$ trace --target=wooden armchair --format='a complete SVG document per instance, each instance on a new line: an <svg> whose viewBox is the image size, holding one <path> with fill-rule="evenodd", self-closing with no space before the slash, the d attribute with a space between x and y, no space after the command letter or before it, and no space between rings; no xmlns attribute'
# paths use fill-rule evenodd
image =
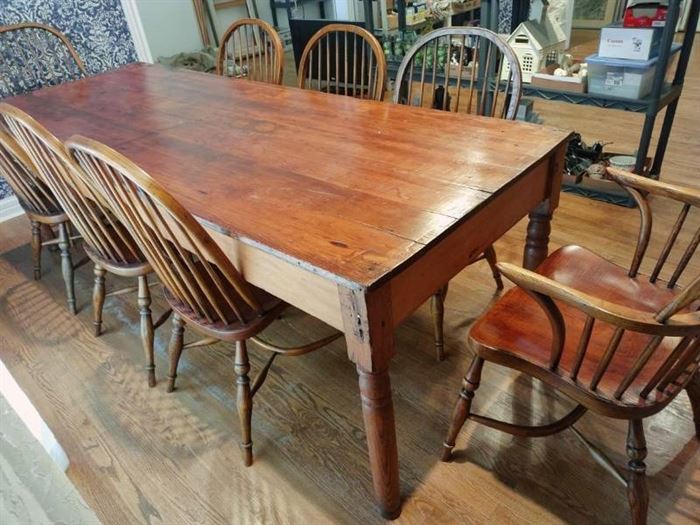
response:
<svg viewBox="0 0 700 525"><path fill-rule="evenodd" d="M167 318L170 312L166 312L154 325L151 313L151 297L147 275L153 270L126 229L113 215L105 200L93 186L84 184L80 169L68 156L62 143L33 118L17 108L0 102L0 115L15 139L27 153L42 179L55 196L71 223L82 236L84 250L94 266L93 308L95 335L101 335L103 306L106 297L137 291L141 326L141 338L147 361L146 367L149 387L155 386L154 332ZM124 277L137 277L137 286L130 287L105 293L105 272ZM63 270L71 309L75 312L75 299L73 267L64 263ZM62 232L60 239L65 238Z"/></svg>
<svg viewBox="0 0 700 525"><path fill-rule="evenodd" d="M210 345L220 341L235 343L235 370L237 390L237 405L242 433L241 446L244 463L248 467L253 461L251 433L252 399L266 378L270 367L277 355L297 356L319 349L342 335L337 334L297 348L281 348L256 337L288 306L284 302L247 282L196 219L157 182L137 166L117 152L93 140L74 135L67 143L67 147L93 185L104 194L121 220L126 224L163 283L166 300L174 310L170 352L169 393L174 390L178 364L183 349ZM247 339L253 340L272 355L251 385ZM183 333L185 324L204 338L183 345Z"/></svg>
<svg viewBox="0 0 700 525"><path fill-rule="evenodd" d="M386 60L380 44L370 32L358 26L347 24L329 24L314 34L305 47L299 64L298 77L299 88L313 90L365 99L381 101L384 97L386 74Z"/></svg>
<svg viewBox="0 0 700 525"><path fill-rule="evenodd" d="M283 79L284 65L284 48L281 38L273 27L263 20L246 18L238 20L231 24L222 37L217 58L217 75L253 80L276 84L281 84Z"/></svg>
<svg viewBox="0 0 700 525"><path fill-rule="evenodd" d="M406 54L398 69L393 97L393 103L427 107L443 111L458 112L514 120L521 94L522 84L520 66L514 51L495 33L486 29L475 27L448 27L435 30L422 36ZM438 362L444 360L444 305L448 289L447 282L432 298L432 309L434 325L436 354ZM473 260L472 264L485 259L490 266L498 291L504 287L497 266L497 257L493 246L489 246L482 254ZM447 63L438 68L438 52L440 48L447 49ZM451 64L453 58L458 62L456 66Z"/></svg>
<svg viewBox="0 0 700 525"><path fill-rule="evenodd" d="M34 280L40 280L42 270L41 259L42 247L57 246L60 250L70 312L75 313L75 302L72 292L73 286L71 276L74 267L70 250L71 237L68 217L51 190L41 179L35 166L25 152L4 129L0 120L0 173L5 179L17 197L20 205L30 219L31 227L31 242ZM54 226L58 232L58 238L54 232ZM42 235L42 226L45 227Z"/></svg>
<svg viewBox="0 0 700 525"><path fill-rule="evenodd" d="M54 28L44 24L30 22L0 26L0 98L30 91L48 85L54 85L86 76L82 60L66 36Z"/></svg>
<svg viewBox="0 0 700 525"><path fill-rule="evenodd" d="M502 273L517 285L503 296L471 329L470 340L476 355L464 379L444 447L443 461L449 460L458 434L466 418L518 436L546 436L570 427L588 410L610 417L629 421L627 447L629 476L625 479L615 466L577 432L594 456L626 486L634 524L646 523L649 496L645 478L646 447L642 421L666 406L685 388L693 408L696 432L700 436L700 280L699 275L682 290L676 285L695 252L700 238L700 228L690 233L690 241L666 282L659 278L690 211L700 209L700 192L651 180L611 168L609 174L631 193L639 205L642 220L637 248L628 271L581 247L568 245L551 254L534 273L509 264L499 264ZM533 427L511 424L471 412L471 404L478 386L484 361L490 361L536 377L579 403L566 417L548 425ZM648 195L676 200L683 206L648 279L638 273L648 247L652 222Z"/></svg>

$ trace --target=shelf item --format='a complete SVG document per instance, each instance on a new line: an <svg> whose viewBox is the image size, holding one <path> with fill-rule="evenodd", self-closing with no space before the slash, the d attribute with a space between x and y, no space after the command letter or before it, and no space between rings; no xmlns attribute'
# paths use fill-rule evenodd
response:
<svg viewBox="0 0 700 525"><path fill-rule="evenodd" d="M564 173L562 183L562 190L566 192L575 194L596 200L627 207L636 207L636 203L629 193L616 182L609 179L596 179L585 176L574 176ZM624 153L603 153L604 160L608 164L612 164L610 159L628 157ZM644 162L644 167L639 173L644 176L649 176L649 170L652 160L651 158L646 158ZM633 161L634 165L634 157L630 157Z"/></svg>
<svg viewBox="0 0 700 525"><path fill-rule="evenodd" d="M532 75L530 85L540 88L552 90L556 91L571 92L582 94L586 93L587 82L587 78L578 76L557 76L552 73L558 68L557 64L552 64L547 66L544 70Z"/></svg>
<svg viewBox="0 0 700 525"><path fill-rule="evenodd" d="M605 58L611 58L637 60L648 60L658 56L662 31L660 28L626 28L618 24L602 27L601 31L598 55Z"/></svg>
<svg viewBox="0 0 700 525"><path fill-rule="evenodd" d="M631 60L600 57L597 53L587 57L585 61L588 65L589 93L632 99L640 99L648 96L651 92L659 63L658 56L647 60ZM674 44L671 48L670 54L672 58L681 48L680 44ZM666 69L671 65L671 59L666 64ZM659 74L665 75L666 71L661 70Z"/></svg>
<svg viewBox="0 0 700 525"><path fill-rule="evenodd" d="M518 58L524 83L529 83L533 74L543 69L549 64L558 62L559 56L566 49L566 36L558 25L553 23L546 13L546 5L544 6L541 20L528 20L522 23L508 36L506 40ZM502 79L507 78L510 73L507 66L502 70Z"/></svg>

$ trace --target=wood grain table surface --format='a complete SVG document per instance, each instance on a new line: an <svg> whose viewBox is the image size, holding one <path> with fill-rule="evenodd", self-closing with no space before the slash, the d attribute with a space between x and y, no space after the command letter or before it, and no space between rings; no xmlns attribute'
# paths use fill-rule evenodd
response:
<svg viewBox="0 0 700 525"><path fill-rule="evenodd" d="M393 329L474 258L526 215L530 216L523 264L532 269L546 256L551 216L557 205L568 132L542 126L356 99L134 63L117 70L5 100L29 113L63 141L75 133L94 138L125 154L166 187L184 206L205 224L216 241L249 281L345 332L349 358L357 365L370 460L379 509L386 518L400 514L399 468L388 369L394 351Z"/></svg>

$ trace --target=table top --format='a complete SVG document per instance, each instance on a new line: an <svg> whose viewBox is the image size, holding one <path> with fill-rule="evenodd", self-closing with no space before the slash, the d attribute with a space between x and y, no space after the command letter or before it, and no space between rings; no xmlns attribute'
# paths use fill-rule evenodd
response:
<svg viewBox="0 0 700 525"><path fill-rule="evenodd" d="M35 117L62 141L76 133L101 141L126 155L167 188L192 213L209 226L338 281L369 288L387 278L460 223L471 216L569 137L567 132L543 126L369 101L187 71L171 71L159 66L132 64L124 68L5 100Z"/></svg>

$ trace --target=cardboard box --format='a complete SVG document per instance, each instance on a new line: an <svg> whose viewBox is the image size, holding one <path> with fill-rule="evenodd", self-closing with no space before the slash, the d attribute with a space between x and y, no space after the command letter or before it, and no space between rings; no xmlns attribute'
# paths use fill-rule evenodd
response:
<svg viewBox="0 0 700 525"><path fill-rule="evenodd" d="M587 84L585 77L561 77L552 75L554 71L558 66L555 64L551 64L539 72L532 75L531 81L531 85L537 87L550 90L571 92L578 93L585 93Z"/></svg>
<svg viewBox="0 0 700 525"><path fill-rule="evenodd" d="M598 55L602 58L612 58L638 60L648 60L658 55L660 45L661 29L649 28L627 28L617 25L613 25L602 28L600 37L600 41Z"/></svg>

